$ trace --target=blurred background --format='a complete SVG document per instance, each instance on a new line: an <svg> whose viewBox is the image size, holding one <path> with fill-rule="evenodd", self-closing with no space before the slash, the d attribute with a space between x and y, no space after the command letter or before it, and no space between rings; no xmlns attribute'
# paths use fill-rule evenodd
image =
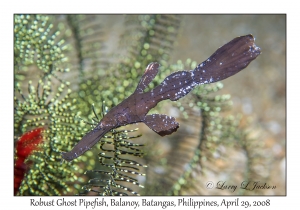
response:
<svg viewBox="0 0 300 210"><path fill-rule="evenodd" d="M144 134L136 141L144 145L145 156L137 159L149 167L140 169L146 176L137 176L137 180L146 188L131 187L142 195L286 195L286 48L286 15L174 15L158 17L151 15L89 15L73 16L57 15L50 18L55 28L66 34L66 43L72 46L65 54L68 58L70 72L59 77L71 82L70 88L79 95L73 94L70 98L78 98L77 106L83 118L91 112L90 104L94 103L97 110L102 109L98 103L105 99L110 109L132 93L147 64L156 61L162 65L161 73L150 88L160 83L168 74L177 70L190 69L205 60L221 46L238 36L251 34L256 38L255 43L261 48L262 54L245 69L239 73L223 81L221 86L216 84L199 87L199 91L176 102L165 101L153 112L175 116L180 123L180 127L176 133L166 137L160 137L143 124L129 126L129 128L139 127L139 133ZM226 130L227 123L233 127L226 138L217 132L211 124L205 124L206 113L212 115L216 112L205 112L207 105L203 105L202 96L204 101L213 109L216 95L231 95L225 101L229 101L230 107L224 108L225 114L214 114L223 117L219 124L218 118L208 119L216 122L219 131ZM97 89L99 98L93 97L87 99L89 86L83 90L81 85L90 83L104 88ZM247 183L252 186L256 182L265 187L261 189L250 190L240 189L241 183ZM89 160L99 153L99 149L93 149L85 161ZM102 52L94 53L92 58L88 53L97 46ZM93 177L82 176L79 187ZM29 67L25 72L38 71L38 68ZM78 166L84 171L86 166L79 161ZM32 74L24 73L26 82L27 75L34 81ZM234 116L234 120L223 120L230 115ZM89 43L102 43L89 48ZM15 136L20 136L24 130L19 133L15 131ZM130 71L128 78L121 77ZM91 168L101 167L94 163ZM145 54L140 48L148 50ZM124 84L122 79L132 85ZM232 190L232 186L237 186L236 190ZM210 141L210 136L217 138ZM94 59L98 62L93 66ZM79 102L86 101L89 105ZM88 27L94 29L89 32ZM112 86L108 92L108 85ZM87 111L80 108L87 107ZM87 190L91 193L92 187ZM134 24L140 25L134 28Z"/></svg>

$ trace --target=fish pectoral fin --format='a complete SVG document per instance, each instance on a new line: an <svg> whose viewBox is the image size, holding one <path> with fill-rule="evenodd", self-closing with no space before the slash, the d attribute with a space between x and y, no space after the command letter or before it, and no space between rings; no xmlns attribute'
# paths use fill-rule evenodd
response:
<svg viewBox="0 0 300 210"><path fill-rule="evenodd" d="M152 62L147 66L145 71L139 82L139 83L136 89L136 92L142 93L144 90L155 77L156 76L158 72L159 64L155 62Z"/></svg>
<svg viewBox="0 0 300 210"><path fill-rule="evenodd" d="M179 127L179 123L177 122L176 121L174 117L172 117L165 115L157 114L153 114L151 115L147 115L145 118L144 123L150 128L161 136L169 135L170 134L174 132L176 132Z"/></svg>

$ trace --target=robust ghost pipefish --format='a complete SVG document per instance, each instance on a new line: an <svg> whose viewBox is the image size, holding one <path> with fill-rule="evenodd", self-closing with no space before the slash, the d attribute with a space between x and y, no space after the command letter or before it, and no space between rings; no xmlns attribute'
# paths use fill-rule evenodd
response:
<svg viewBox="0 0 300 210"><path fill-rule="evenodd" d="M175 121L175 118L166 115L158 114L147 115L148 112L157 105L160 101L169 99L175 101L188 94L195 86L203 84L212 83L222 80L235 74L243 69L261 53L260 48L255 45L254 38L251 34L249 35L241 36L234 39L221 47L206 60L197 66L194 70L186 71L178 71L173 73L166 77L162 83L148 92L144 92L145 89L158 73L159 63L150 63L147 67L139 82L137 87L133 94L116 106L111 109L102 119L95 128L86 134L70 152L62 152L62 158L68 161L70 161L80 156L93 146L108 132L112 129L129 124L143 122L150 128L161 136L168 135L176 131L179 127L179 123Z"/></svg>

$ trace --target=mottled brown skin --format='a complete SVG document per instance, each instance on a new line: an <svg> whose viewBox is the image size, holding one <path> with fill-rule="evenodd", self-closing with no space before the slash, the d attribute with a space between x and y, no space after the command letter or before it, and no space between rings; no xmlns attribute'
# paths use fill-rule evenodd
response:
<svg viewBox="0 0 300 210"><path fill-rule="evenodd" d="M195 86L203 84L216 82L222 80L235 74L243 69L261 53L259 48L254 43L254 39L252 35L246 35L234 39L220 48L211 56L205 61L198 65L194 70L186 71L180 71L173 73L164 79L162 83L149 92L144 92L145 89L158 73L159 63L150 63L142 77L134 93L127 98L108 112L94 129L86 134L71 151L62 153L62 158L68 161L70 161L78 157L88 150L94 145L108 132L112 129L129 124L143 122L155 132L162 136L171 134L177 130L179 125L173 117L159 114L147 115L148 112L157 105L160 101L168 99L175 101L189 93Z"/></svg>

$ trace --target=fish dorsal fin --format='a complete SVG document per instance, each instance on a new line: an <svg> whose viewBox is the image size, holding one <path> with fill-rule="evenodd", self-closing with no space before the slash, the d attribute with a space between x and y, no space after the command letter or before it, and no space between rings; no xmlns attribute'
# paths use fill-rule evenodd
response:
<svg viewBox="0 0 300 210"><path fill-rule="evenodd" d="M142 93L144 90L155 77L156 76L158 72L159 64L155 62L152 62L147 66L145 71L141 79L140 80L135 92Z"/></svg>
<svg viewBox="0 0 300 210"><path fill-rule="evenodd" d="M175 121L175 119L176 118L165 115L157 114L154 114L150 115L146 115L144 122L146 125L161 136L169 135L170 134L177 131L178 127L179 127L179 123Z"/></svg>

